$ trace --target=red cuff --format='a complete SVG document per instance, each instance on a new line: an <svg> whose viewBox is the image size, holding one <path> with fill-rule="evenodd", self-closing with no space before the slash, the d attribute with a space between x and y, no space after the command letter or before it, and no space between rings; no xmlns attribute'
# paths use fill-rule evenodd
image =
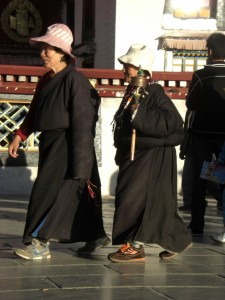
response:
<svg viewBox="0 0 225 300"><path fill-rule="evenodd" d="M17 135L21 137L22 141L25 141L27 139L28 135L27 135L24 133L23 133L21 129L19 129L14 133Z"/></svg>

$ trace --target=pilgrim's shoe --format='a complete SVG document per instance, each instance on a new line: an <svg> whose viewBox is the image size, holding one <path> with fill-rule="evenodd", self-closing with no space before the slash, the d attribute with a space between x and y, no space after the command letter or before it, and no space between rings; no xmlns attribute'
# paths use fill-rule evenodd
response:
<svg viewBox="0 0 225 300"><path fill-rule="evenodd" d="M126 244L124 244L117 252L111 253L108 255L108 259L113 262L116 263L138 262L142 262L145 261L145 254L143 246L140 245L139 249L128 243Z"/></svg>
<svg viewBox="0 0 225 300"><path fill-rule="evenodd" d="M160 258L165 260L174 258L174 257L178 255L180 253L175 252L171 252L167 250L165 250L161 252L160 251L159 256ZM191 242L182 252L192 247L193 244Z"/></svg>
<svg viewBox="0 0 225 300"><path fill-rule="evenodd" d="M77 250L77 253L80 254L89 254L102 247L106 246L111 243L111 239L106 235L104 237L88 242L82 247Z"/></svg>
<svg viewBox="0 0 225 300"><path fill-rule="evenodd" d="M161 252L160 251L159 256L160 258L165 260L167 259L171 259L178 255L178 253L174 252L170 252L166 250L165 250Z"/></svg>
<svg viewBox="0 0 225 300"><path fill-rule="evenodd" d="M31 244L27 246L23 249L17 249L15 250L15 254L22 258L29 260L38 260L51 258L51 255L49 249L49 242L45 243L40 241L39 240L34 238Z"/></svg>

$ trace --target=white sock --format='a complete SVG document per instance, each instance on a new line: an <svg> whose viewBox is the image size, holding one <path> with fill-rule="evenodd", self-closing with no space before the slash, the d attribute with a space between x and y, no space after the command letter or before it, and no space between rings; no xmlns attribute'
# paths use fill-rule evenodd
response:
<svg viewBox="0 0 225 300"><path fill-rule="evenodd" d="M141 247L140 243L135 241L134 241L130 244L133 246L138 249Z"/></svg>

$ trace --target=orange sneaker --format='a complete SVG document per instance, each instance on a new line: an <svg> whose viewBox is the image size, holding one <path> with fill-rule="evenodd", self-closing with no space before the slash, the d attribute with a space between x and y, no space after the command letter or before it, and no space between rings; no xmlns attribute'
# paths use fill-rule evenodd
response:
<svg viewBox="0 0 225 300"><path fill-rule="evenodd" d="M136 248L128 243L126 244L125 244L116 252L115 253L111 253L108 255L108 259L113 262L119 263L136 262L141 262L145 261L145 254L143 246L140 246L140 248Z"/></svg>

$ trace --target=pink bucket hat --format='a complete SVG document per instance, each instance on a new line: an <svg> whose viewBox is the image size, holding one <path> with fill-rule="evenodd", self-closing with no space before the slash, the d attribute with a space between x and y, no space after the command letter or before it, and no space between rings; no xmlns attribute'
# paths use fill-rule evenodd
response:
<svg viewBox="0 0 225 300"><path fill-rule="evenodd" d="M46 43L54 47L56 47L60 49L67 54L72 58L75 63L75 59L76 60L72 53L72 50L71 45L73 41L73 35L70 29L64 24L57 23L52 25L47 28L47 30L46 34L40 37L34 38L30 38L29 43L32 45L36 45L39 43Z"/></svg>

